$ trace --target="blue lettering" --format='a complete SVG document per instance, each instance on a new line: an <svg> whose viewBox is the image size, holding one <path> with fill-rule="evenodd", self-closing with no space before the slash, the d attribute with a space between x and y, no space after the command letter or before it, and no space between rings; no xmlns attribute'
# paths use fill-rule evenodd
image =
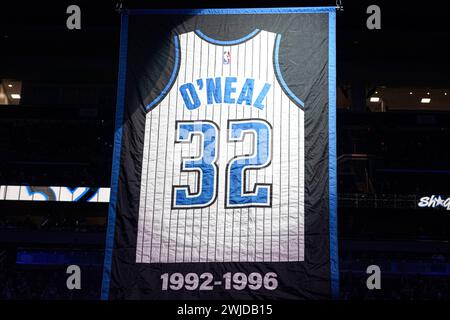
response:
<svg viewBox="0 0 450 320"><path fill-rule="evenodd" d="M238 81L238 77L216 77L214 78L199 79L195 82L198 88L195 87L195 83L188 83L181 85L179 89L185 105L188 110L194 110L200 107L202 103L207 105L220 104L232 104L253 106L261 110L265 108L264 102L272 85L266 82L256 98L255 85L255 79L250 78L246 78L238 97L236 94L238 89L236 85ZM198 90L206 90L206 95L200 99ZM226 81L222 88L222 80ZM203 100L205 96L206 101Z"/></svg>
<svg viewBox="0 0 450 320"><path fill-rule="evenodd" d="M187 109L192 110L197 109L201 104L200 100L196 91L195 88L192 83L188 83L183 85L179 89Z"/></svg>
<svg viewBox="0 0 450 320"><path fill-rule="evenodd" d="M262 103L265 98L266 97L268 92L271 87L271 85L267 83L266 83L255 101L254 106L259 109L264 109L264 105Z"/></svg>
<svg viewBox="0 0 450 320"><path fill-rule="evenodd" d="M254 83L254 79L247 79L242 89L239 97L237 101L238 106L239 105L243 103L245 101L247 105L251 106L252 104L253 95Z"/></svg>
<svg viewBox="0 0 450 320"><path fill-rule="evenodd" d="M230 104L234 104L235 103L235 99L231 97L231 94L236 92L236 88L232 87L232 84L237 82L237 78L235 77L226 77L225 86L224 99L224 103Z"/></svg>
<svg viewBox="0 0 450 320"><path fill-rule="evenodd" d="M207 88L207 104L214 104L213 100L213 96L214 98L215 103L220 104L222 103L222 101L221 78L216 76L215 80L211 78L207 78L206 80Z"/></svg>

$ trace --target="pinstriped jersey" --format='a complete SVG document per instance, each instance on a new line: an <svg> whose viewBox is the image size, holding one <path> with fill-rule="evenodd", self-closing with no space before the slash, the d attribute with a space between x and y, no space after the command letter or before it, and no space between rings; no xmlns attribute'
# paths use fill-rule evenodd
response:
<svg viewBox="0 0 450 320"><path fill-rule="evenodd" d="M261 262L291 262L304 260L304 193L305 141L303 102L290 91L282 77L278 59L281 36L264 30L256 30L242 39L231 41L216 40L198 30L175 36L173 40L175 51L173 72L165 89L147 108L142 164L136 261L142 263Z"/></svg>

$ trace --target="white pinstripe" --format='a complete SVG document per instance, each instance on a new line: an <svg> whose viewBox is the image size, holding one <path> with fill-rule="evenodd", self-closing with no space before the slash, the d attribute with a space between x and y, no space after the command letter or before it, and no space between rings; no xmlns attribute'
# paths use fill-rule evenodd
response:
<svg viewBox="0 0 450 320"><path fill-rule="evenodd" d="M241 44L226 46L213 45L200 38L193 32L180 35L181 61L177 79L167 96L151 111L146 116L143 156L136 259L137 263L212 262L275 262L304 261L304 113L282 90L275 77L273 65L274 33L262 31L254 37ZM256 119L267 120L273 127L273 148L272 163L267 168L248 171L246 189L253 189L256 183L272 183L272 208L261 208L225 209L225 171L227 163L234 157L251 153L253 143L250 135L246 135L243 142L227 143L228 120ZM197 156L201 140L197 137L189 144L175 144L175 122L182 120L206 120L215 122L220 129L218 167L219 165L217 200L209 208L171 210L172 186L187 185L196 190L196 173L180 173L181 158ZM266 107L261 111L254 106L218 104L210 105L202 104L198 109L190 111L185 106L178 87L186 83L195 83L197 79L220 77L233 76L238 78L237 88L241 88L245 78L255 78L255 95L257 90L257 83L269 83L273 85L263 103ZM231 50L231 61L229 65L223 65L223 50ZM199 90L201 101L206 101L206 90Z"/></svg>

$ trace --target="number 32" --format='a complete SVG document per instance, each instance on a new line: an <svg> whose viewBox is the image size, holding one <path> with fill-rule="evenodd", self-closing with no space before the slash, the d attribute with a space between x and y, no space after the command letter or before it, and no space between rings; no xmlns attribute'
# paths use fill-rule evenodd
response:
<svg viewBox="0 0 450 320"><path fill-rule="evenodd" d="M252 134L253 154L237 156L230 160L226 167L225 200L225 208L266 207L271 207L272 189L272 184L255 184L253 191L246 191L246 171L251 170L256 170L268 167L271 161L271 127L269 123L260 119L254 120L228 120L228 142L232 143L243 142L246 134ZM181 166L181 172L198 172L198 192L191 192L189 186L173 186L172 208L178 209L207 208L217 200L218 178L218 172L219 168L217 164L219 145L219 127L212 121L179 121L177 125L176 143L192 143L194 135L200 136L200 156L193 158L183 158Z"/></svg>

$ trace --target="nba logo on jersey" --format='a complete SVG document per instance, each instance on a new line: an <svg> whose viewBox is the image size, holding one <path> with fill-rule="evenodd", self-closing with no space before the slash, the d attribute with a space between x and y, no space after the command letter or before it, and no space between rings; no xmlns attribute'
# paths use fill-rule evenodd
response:
<svg viewBox="0 0 450 320"><path fill-rule="evenodd" d="M231 58L231 54L229 50L225 50L227 51L224 51L224 55L223 64L226 65L230 64Z"/></svg>
<svg viewBox="0 0 450 320"><path fill-rule="evenodd" d="M303 102L293 96L284 84L278 63L279 35L259 29L239 40L227 41L214 40L198 30L173 36L175 63L167 93L147 106L142 167L136 263L269 262L292 262L304 260L304 156L305 143Z"/></svg>

